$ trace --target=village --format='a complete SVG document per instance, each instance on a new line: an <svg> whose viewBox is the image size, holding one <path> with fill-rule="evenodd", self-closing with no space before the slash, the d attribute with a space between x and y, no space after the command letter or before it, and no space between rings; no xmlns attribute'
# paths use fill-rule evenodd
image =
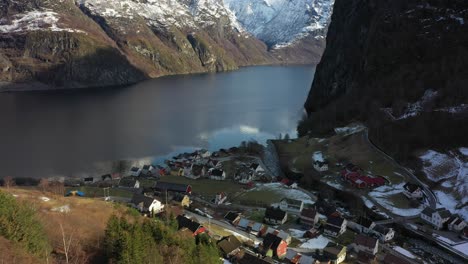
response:
<svg viewBox="0 0 468 264"><path fill-rule="evenodd" d="M354 208L344 201L327 196L328 191L306 188L300 180L281 175L262 158L262 145L251 142L240 147L212 152L203 149L190 153L182 153L167 160L162 164L131 167L125 176L116 173L84 178L77 182L66 182L66 196L101 197L107 201L126 204L148 217L165 217L169 213L176 217L180 230L191 233L194 237L204 232L215 239L226 263L383 263L387 264L406 263L423 263L428 260L432 263L454 263L468 257L468 229L466 221L462 216L432 205L426 188L418 182L409 181L399 184L398 190L392 189L391 183L394 179L381 175L370 174L356 164L331 162L323 152L314 150L307 160L314 174L328 180L333 176L333 182L325 181L327 186L339 191L350 190L362 196L363 208ZM406 243L403 234L429 241L446 252L447 258L434 256L425 250ZM389 193L404 204L410 204L417 209L391 210L374 195L379 189Z"/></svg>

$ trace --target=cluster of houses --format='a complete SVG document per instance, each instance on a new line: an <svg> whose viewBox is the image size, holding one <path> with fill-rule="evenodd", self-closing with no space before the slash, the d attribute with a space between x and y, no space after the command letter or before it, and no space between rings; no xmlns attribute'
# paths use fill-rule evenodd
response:
<svg viewBox="0 0 468 264"><path fill-rule="evenodd" d="M458 233L461 233L462 236L466 236L468 229L466 221L462 217L457 214L453 214L448 210L444 208L433 209L427 206L420 214L420 218L425 222L433 226L434 229L439 230L443 229Z"/></svg>
<svg viewBox="0 0 468 264"><path fill-rule="evenodd" d="M353 186L360 189L377 187L385 185L386 181L383 177L373 177L365 175L364 175L362 170L357 166L351 163L345 166L341 172L341 177L342 175L343 180L350 182L352 186Z"/></svg>
<svg viewBox="0 0 468 264"><path fill-rule="evenodd" d="M378 239L381 243L385 243L390 241L395 237L395 232L393 228L389 228L382 225L379 225L370 219L366 217L360 216L355 222L351 222L353 221L348 222L348 227L361 234L365 234Z"/></svg>

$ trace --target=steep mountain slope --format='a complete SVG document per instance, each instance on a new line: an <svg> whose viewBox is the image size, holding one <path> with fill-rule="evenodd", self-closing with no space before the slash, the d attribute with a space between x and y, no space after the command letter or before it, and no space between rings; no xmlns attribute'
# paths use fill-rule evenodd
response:
<svg viewBox="0 0 468 264"><path fill-rule="evenodd" d="M305 105L309 118L300 123L298 130L302 134L309 132L326 132L339 125L358 119L367 123L371 140L388 153L413 168L423 168L419 156L429 149L443 153L457 153L459 148L468 146L468 93L468 2L461 0L444 1L434 0L396 0L392 1L336 0L327 38L327 46L321 61L318 66L310 93ZM466 195L466 191L460 191L459 195ZM442 183L433 183L434 188Z"/></svg>
<svg viewBox="0 0 468 264"><path fill-rule="evenodd" d="M223 0L127 0L123 1L85 0L68 1L58 0L28 0L22 1L0 0L0 84L7 90L29 88L32 82L37 88L71 88L97 86L109 86L133 83L144 79L173 74L233 70L240 66L285 63L313 63L318 61L323 49L323 42L308 44L319 35L312 35L307 32L286 32L282 35L277 35L276 43L282 43L287 34L293 34L292 38L297 39L299 33L304 40L302 44L297 42L282 49L269 51L268 46L249 32ZM291 7L299 7L301 3L287 5L298 21L311 16ZM300 26L304 27L316 20L307 19ZM324 19L315 10L315 19ZM328 19L329 13L325 12L321 13ZM277 2L291 2L286 0L282 0Z"/></svg>

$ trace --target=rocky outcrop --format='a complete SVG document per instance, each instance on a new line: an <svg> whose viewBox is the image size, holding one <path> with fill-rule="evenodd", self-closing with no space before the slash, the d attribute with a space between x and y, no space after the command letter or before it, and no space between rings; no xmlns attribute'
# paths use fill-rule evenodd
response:
<svg viewBox="0 0 468 264"><path fill-rule="evenodd" d="M300 123L299 130L302 135L309 131L318 132L327 132L337 125L358 119L364 121L371 127L370 134L372 140L391 154L403 159L408 158L414 150L422 148L450 148L468 145L466 134L468 130L467 114L468 92L467 86L468 82L468 2L461 0L446 1L434 0L396 0L392 1L378 0L336 0L328 33L326 50L318 66L310 93L305 105L309 118Z"/></svg>

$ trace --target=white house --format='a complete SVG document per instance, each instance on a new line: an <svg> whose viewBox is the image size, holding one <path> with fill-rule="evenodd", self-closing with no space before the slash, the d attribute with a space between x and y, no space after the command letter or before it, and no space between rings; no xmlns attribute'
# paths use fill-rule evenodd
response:
<svg viewBox="0 0 468 264"><path fill-rule="evenodd" d="M426 207L421 213L420 215L421 219L425 221L434 226L434 228L438 230L442 228L443 228L444 224L450 219L451 215L450 211L449 211L444 208L439 208L435 210L429 207Z"/></svg>
<svg viewBox="0 0 468 264"><path fill-rule="evenodd" d="M403 193L407 198L412 199L420 199L423 197L423 193L422 190L419 185L418 185L411 183L407 183L403 186L404 190Z"/></svg>
<svg viewBox="0 0 468 264"><path fill-rule="evenodd" d="M300 220L301 224L306 225L313 227L314 226L318 223L319 219L319 215L316 209L314 208L305 208L307 209L303 209L300 215Z"/></svg>
<svg viewBox="0 0 468 264"><path fill-rule="evenodd" d="M328 171L329 168L328 161L322 161L324 162L318 161L314 161L313 165L314 169L320 172Z"/></svg>
<svg viewBox="0 0 468 264"><path fill-rule="evenodd" d="M383 243L387 242L393 239L395 235L395 232L393 228L388 228L384 226L380 225L376 225L373 229L368 232L371 233L378 237L379 241Z"/></svg>
<svg viewBox="0 0 468 264"><path fill-rule="evenodd" d="M141 212L148 212L151 214L157 214L163 211L164 209L164 204L163 204L158 200L154 198L143 195L137 194L135 194L132 198L131 202L132 206L139 210Z"/></svg>
<svg viewBox="0 0 468 264"><path fill-rule="evenodd" d="M348 224L349 227L354 230L360 233L365 233L365 234L369 233L371 229L372 229L376 226L375 222L374 222L371 220L369 218L360 216L356 221L356 222L349 221Z"/></svg>
<svg viewBox="0 0 468 264"><path fill-rule="evenodd" d="M352 248L358 253L362 251L370 254L375 255L377 254L378 250L379 241L377 239L362 234L358 234L355 239L353 245L352 243Z"/></svg>
<svg viewBox="0 0 468 264"><path fill-rule="evenodd" d="M287 220L287 213L279 208L271 207L270 207L266 209L266 210L264 219L266 223L274 225L284 224Z"/></svg>
<svg viewBox="0 0 468 264"><path fill-rule="evenodd" d="M291 212L296 213L300 213L303 209L304 205L303 201L293 199L285 198L280 201L279 205L282 210Z"/></svg>
<svg viewBox="0 0 468 264"><path fill-rule="evenodd" d="M199 151L200 156L203 158L210 158L212 154L210 151L203 149Z"/></svg>
<svg viewBox="0 0 468 264"><path fill-rule="evenodd" d="M327 222L324 228L324 234L329 235L327 236L337 237L344 233L346 230L347 224L347 220L342 217L339 214L335 213L327 217Z"/></svg>
<svg viewBox="0 0 468 264"><path fill-rule="evenodd" d="M451 231L459 232L463 230L467 225L467 223L458 215L454 215L449 219L448 224L448 229Z"/></svg>
<svg viewBox="0 0 468 264"><path fill-rule="evenodd" d="M252 163L250 167L254 172L256 174L260 174L265 173L265 171L261 165L257 163Z"/></svg>
<svg viewBox="0 0 468 264"><path fill-rule="evenodd" d="M210 179L215 180L224 180L226 179L226 175L225 171L224 171L220 169L210 169L211 171Z"/></svg>
<svg viewBox="0 0 468 264"><path fill-rule="evenodd" d="M138 177L140 174L142 170L140 169L142 168L136 167L132 167L130 171L130 175L133 176Z"/></svg>

